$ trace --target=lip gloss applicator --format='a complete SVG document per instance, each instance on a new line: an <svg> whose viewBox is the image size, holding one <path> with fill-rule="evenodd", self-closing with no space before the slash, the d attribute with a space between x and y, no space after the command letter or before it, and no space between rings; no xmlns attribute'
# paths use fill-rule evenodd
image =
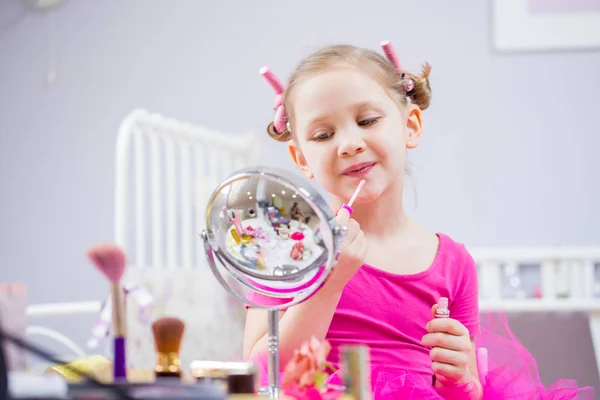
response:
<svg viewBox="0 0 600 400"><path fill-rule="evenodd" d="M347 204L342 205L341 209L342 208L346 209L351 216L353 212L352 205L358 196L360 192L364 186L366 182L363 178L360 182L351 198Z"/></svg>

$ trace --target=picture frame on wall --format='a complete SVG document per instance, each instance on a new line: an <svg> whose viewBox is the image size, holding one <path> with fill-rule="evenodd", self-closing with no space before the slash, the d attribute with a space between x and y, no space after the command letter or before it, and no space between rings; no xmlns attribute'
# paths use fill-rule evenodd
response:
<svg viewBox="0 0 600 400"><path fill-rule="evenodd" d="M600 0L492 0L493 45L496 50L503 51L539 51L600 49Z"/></svg>

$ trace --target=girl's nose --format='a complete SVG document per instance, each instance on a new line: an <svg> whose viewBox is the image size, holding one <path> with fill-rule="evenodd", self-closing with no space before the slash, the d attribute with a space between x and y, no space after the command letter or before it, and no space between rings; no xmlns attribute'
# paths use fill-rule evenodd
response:
<svg viewBox="0 0 600 400"><path fill-rule="evenodd" d="M343 157L352 156L360 153L364 151L366 147L364 141L356 137L346 137L338 147L338 156Z"/></svg>

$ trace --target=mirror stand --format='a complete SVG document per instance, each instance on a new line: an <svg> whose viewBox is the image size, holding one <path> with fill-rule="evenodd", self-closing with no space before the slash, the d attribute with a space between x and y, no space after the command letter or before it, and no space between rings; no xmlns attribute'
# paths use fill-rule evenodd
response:
<svg viewBox="0 0 600 400"><path fill-rule="evenodd" d="M269 397L274 398L278 398L280 393L280 379L279 375L280 371L279 360L279 329L278 325L279 319L279 310L275 309L268 309L268 336L267 340L268 344L268 377L269 381L268 392Z"/></svg>
<svg viewBox="0 0 600 400"><path fill-rule="evenodd" d="M268 308L268 329L267 338L268 360L268 386L259 388L259 395L275 399L280 397L281 391L279 359L279 310L275 308ZM228 292L244 303L245 299L239 293L231 289L220 274L214 260L215 250L217 253L217 258L220 258L218 254L218 247L211 246L209 234L205 229L200 235L204 243L204 247L209 263L210 267L218 281Z"/></svg>
<svg viewBox="0 0 600 400"><path fill-rule="evenodd" d="M209 266L219 283L233 296L246 305L266 310L268 314L267 329L267 366L268 384L259 389L259 395L276 400L283 396L280 377L279 311L304 301L321 288L337 261L346 227L337 224L331 210L326 202L307 180L275 168L248 168L234 173L215 189L206 207L206 228L200 234ZM285 299L285 303L273 305L272 300Z"/></svg>

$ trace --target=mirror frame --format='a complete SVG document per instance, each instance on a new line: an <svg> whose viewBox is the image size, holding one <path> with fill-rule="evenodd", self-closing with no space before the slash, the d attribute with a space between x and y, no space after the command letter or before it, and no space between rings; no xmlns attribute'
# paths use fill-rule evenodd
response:
<svg viewBox="0 0 600 400"><path fill-rule="evenodd" d="M282 169L274 167L251 167L236 171L223 181L213 190L205 209L205 228L200 235L203 240L206 255L213 273L224 288L242 302L253 307L265 309L282 309L300 303L319 290L331 273L341 250L341 240L346 230L346 226L341 226L336 223L334 214L321 194L304 178ZM238 181L262 177L296 192L305 203L309 205L320 221L318 231L324 226L328 226L327 238L320 237L323 242L330 241L331 246L324 245L326 251L313 262L309 267L294 273L279 276L259 274L246 267L240 265L219 246L219 239L215 235L212 222L217 221L222 210L215 210L214 205L218 198L223 195L224 189ZM237 281L252 291L271 298L293 298L293 300L277 306L256 304L232 289L223 277L216 264L215 258ZM276 292L251 285L245 278L253 278L265 281L292 282L316 269L322 268L321 276L308 286L300 289L280 290L272 288Z"/></svg>

